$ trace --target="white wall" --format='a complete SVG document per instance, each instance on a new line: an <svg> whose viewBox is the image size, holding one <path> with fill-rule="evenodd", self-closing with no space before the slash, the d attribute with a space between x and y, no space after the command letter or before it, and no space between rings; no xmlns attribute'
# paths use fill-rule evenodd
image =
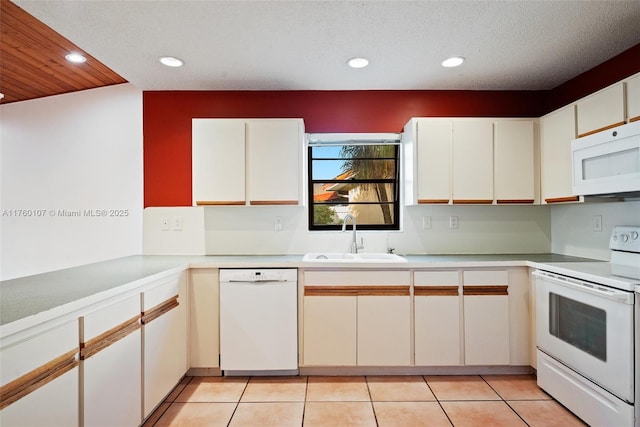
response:
<svg viewBox="0 0 640 427"><path fill-rule="evenodd" d="M125 84L21 102L0 106L0 211L1 215L0 278L6 279L64 268L132 254L139 254L142 249L143 166L142 151L142 92L131 85ZM105 210L108 216L89 216L89 211ZM128 211L122 216L111 216L113 210ZM63 212L77 213L81 216L65 216Z"/></svg>
<svg viewBox="0 0 640 427"><path fill-rule="evenodd" d="M609 240L613 226L618 225L631 225L640 226L640 201L627 202L595 203L557 205L551 208L551 223L552 251L556 253L597 259L610 261ZM593 219L595 215L602 216L602 231L593 231Z"/></svg>
<svg viewBox="0 0 640 427"><path fill-rule="evenodd" d="M231 206L226 207L162 208L146 208L145 213L145 243L144 252L150 254L183 254L196 253L212 255L239 254L302 254L307 252L326 251L338 252L350 250L351 232L309 232L307 225L307 208L298 206L253 206L249 207ZM358 239L364 238L365 252L385 252L391 246L400 254L443 254L524 253L547 253L551 247L549 206L416 206L404 208L404 224L402 232L358 232ZM162 231L161 217L171 220L176 216L184 218L183 231L168 230ZM204 226L204 242L196 239L192 245L185 245L185 235L197 234L196 228ZM458 216L458 229L448 229L450 215ZM423 216L431 216L431 229L422 229ZM275 218L280 218L283 227L282 231L274 231ZM204 215L202 222L201 211Z"/></svg>

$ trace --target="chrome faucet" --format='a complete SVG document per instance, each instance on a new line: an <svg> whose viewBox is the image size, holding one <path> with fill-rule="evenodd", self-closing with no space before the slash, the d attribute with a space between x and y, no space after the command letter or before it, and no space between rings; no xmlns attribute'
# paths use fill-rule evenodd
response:
<svg viewBox="0 0 640 427"><path fill-rule="evenodd" d="M342 232L346 231L346 227L348 219L351 219L352 225L352 240L350 252L354 254L358 252L358 249L364 249L364 244L359 245L357 244L356 231L356 218L350 214L346 214L344 218L342 228Z"/></svg>

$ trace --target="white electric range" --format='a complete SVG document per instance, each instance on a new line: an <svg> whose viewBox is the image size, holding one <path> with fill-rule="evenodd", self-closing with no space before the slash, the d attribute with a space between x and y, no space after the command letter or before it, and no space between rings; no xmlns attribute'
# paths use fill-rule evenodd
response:
<svg viewBox="0 0 640 427"><path fill-rule="evenodd" d="M555 263L541 265L533 274L536 278L536 316L538 385L590 425L640 427L640 294L640 268L640 226L615 226L610 238L611 262Z"/></svg>

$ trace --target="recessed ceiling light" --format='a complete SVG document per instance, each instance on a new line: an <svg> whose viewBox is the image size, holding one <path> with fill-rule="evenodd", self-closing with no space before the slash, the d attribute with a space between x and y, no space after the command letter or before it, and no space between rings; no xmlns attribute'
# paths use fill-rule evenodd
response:
<svg viewBox="0 0 640 427"><path fill-rule="evenodd" d="M0 99L3 99L5 97L4 93L0 93Z"/></svg>
<svg viewBox="0 0 640 427"><path fill-rule="evenodd" d="M70 62L78 64L86 62L86 57L79 53L75 52L72 52L65 55L65 59L69 61Z"/></svg>
<svg viewBox="0 0 640 427"><path fill-rule="evenodd" d="M456 57L450 57L445 60L440 64L444 67L456 67L460 65L464 62L465 58L458 56L454 56Z"/></svg>
<svg viewBox="0 0 640 427"><path fill-rule="evenodd" d="M365 58L359 57L355 57L348 60L347 63L350 67L355 68L362 68L366 67L369 63L369 61Z"/></svg>
<svg viewBox="0 0 640 427"><path fill-rule="evenodd" d="M165 56L160 58L159 61L163 64L170 67L181 67L184 63L183 61L177 58L169 56Z"/></svg>

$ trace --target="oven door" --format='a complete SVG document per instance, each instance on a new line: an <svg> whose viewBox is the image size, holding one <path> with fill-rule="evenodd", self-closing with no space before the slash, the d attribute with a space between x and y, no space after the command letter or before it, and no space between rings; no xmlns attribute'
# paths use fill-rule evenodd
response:
<svg viewBox="0 0 640 427"><path fill-rule="evenodd" d="M633 294L631 293L547 272L535 271L536 281L536 306L537 344L538 348L625 401L632 403L634 399L634 351L633 347L634 333Z"/></svg>

